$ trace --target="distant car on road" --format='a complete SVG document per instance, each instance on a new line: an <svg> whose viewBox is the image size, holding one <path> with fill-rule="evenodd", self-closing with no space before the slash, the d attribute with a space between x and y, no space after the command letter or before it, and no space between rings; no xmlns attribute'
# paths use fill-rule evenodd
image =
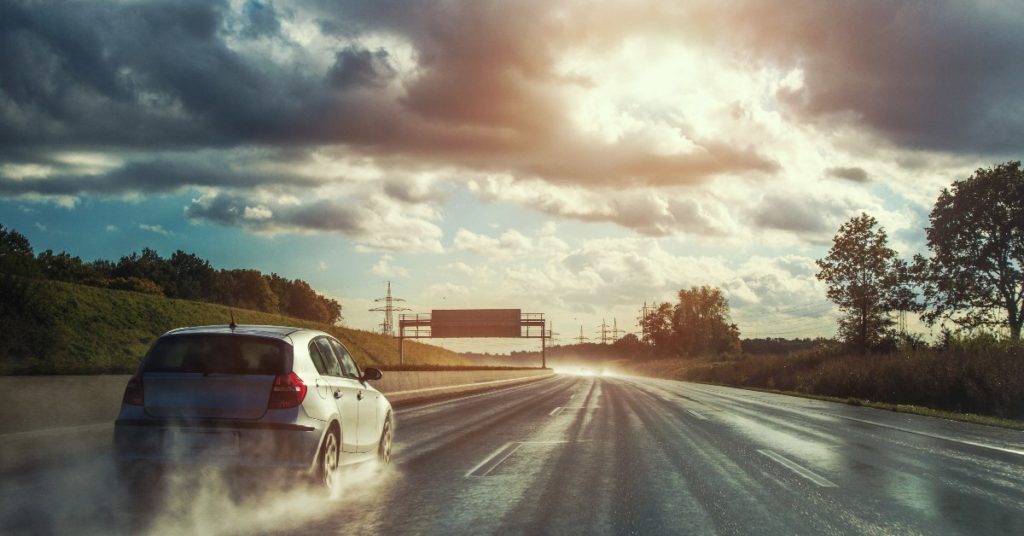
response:
<svg viewBox="0 0 1024 536"><path fill-rule="evenodd" d="M361 371L345 347L328 333L290 327L217 325L176 329L158 337L128 383L115 427L115 452L119 473L129 481L143 469L156 466L206 464L234 467L278 468L304 473L329 490L335 485L339 466L375 459L386 465L390 460L394 425L390 402L367 381L381 379L381 371L372 367Z"/></svg>

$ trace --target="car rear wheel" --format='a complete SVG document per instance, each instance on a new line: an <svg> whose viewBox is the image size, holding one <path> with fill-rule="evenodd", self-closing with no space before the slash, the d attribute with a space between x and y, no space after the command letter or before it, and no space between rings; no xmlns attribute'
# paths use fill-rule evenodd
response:
<svg viewBox="0 0 1024 536"><path fill-rule="evenodd" d="M392 418L389 414L385 421L378 447L378 460L382 465L386 465L390 462L392 449L393 431Z"/></svg>
<svg viewBox="0 0 1024 536"><path fill-rule="evenodd" d="M318 469L316 477L317 483L329 491L333 489L336 485L338 477L338 473L340 452L340 440L338 430L332 427L326 435L322 444L318 458Z"/></svg>

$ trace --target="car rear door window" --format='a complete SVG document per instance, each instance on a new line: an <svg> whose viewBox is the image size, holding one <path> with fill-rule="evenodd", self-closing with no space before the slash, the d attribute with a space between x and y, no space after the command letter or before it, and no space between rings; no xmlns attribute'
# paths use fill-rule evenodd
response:
<svg viewBox="0 0 1024 536"><path fill-rule="evenodd" d="M319 353L323 360L326 370L326 374L330 376L336 376L340 377L345 375L333 350L328 340L324 337L320 337L314 340L314 344L319 351Z"/></svg>
<svg viewBox="0 0 1024 536"><path fill-rule="evenodd" d="M349 352L337 341L333 339L328 339L331 345L339 359L342 368L346 376L358 379L361 375L358 367L355 363Z"/></svg>
<svg viewBox="0 0 1024 536"><path fill-rule="evenodd" d="M327 365L316 344L311 341L308 346L310 357L319 375L327 375Z"/></svg>

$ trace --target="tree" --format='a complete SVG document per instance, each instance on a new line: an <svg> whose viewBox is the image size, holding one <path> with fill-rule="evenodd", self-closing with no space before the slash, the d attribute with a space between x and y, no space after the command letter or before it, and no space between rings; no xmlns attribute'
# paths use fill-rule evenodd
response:
<svg viewBox="0 0 1024 536"><path fill-rule="evenodd" d="M0 224L0 273L33 277L38 275L39 271L33 255L33 250L29 241L25 236L13 229L7 228Z"/></svg>
<svg viewBox="0 0 1024 536"><path fill-rule="evenodd" d="M167 289L171 280L174 278L167 261L160 256L158 252L148 247L142 250L141 254L134 252L129 256L121 257L111 274L115 278L130 278L147 279L153 282L162 289Z"/></svg>
<svg viewBox="0 0 1024 536"><path fill-rule="evenodd" d="M862 353L891 336L894 322L890 316L891 311L911 308L913 293L908 290L908 267L887 244L887 236L883 228L875 229L877 222L873 217L863 213L842 225L833 239L833 245L826 258L816 260L820 270L816 277L827 284L827 297L838 305L843 315L839 324L839 334L842 339Z"/></svg>
<svg viewBox="0 0 1024 536"><path fill-rule="evenodd" d="M44 276L49 279L72 282L82 282L94 277L95 273L90 264L83 263L81 259L65 252L55 253L48 249L38 254L36 258L39 268Z"/></svg>
<svg viewBox="0 0 1024 536"><path fill-rule="evenodd" d="M969 179L954 182L951 189L943 189L930 215L930 226L926 229L928 244L932 257L928 259L918 258L917 263L921 273L927 310L923 317L929 324L945 318L967 328L986 326L1008 326L1012 339L1019 340L1024 319L1024 201L1024 172L1019 161L1012 161L987 169L978 169Z"/></svg>
<svg viewBox="0 0 1024 536"><path fill-rule="evenodd" d="M617 356L633 358L641 358L646 357L649 351L649 347L642 342L635 334L627 333L622 337L613 342L612 345Z"/></svg>
<svg viewBox="0 0 1024 536"><path fill-rule="evenodd" d="M672 315L673 309L671 304L667 303L662 303L643 318L641 320L641 326L650 344L660 353L667 353L671 344L672 336Z"/></svg>
<svg viewBox="0 0 1024 536"><path fill-rule="evenodd" d="M734 352L739 350L739 331L735 324L730 323L728 302L719 288L706 286L680 290L678 294L679 302L673 309L672 319L673 339L679 354L693 356Z"/></svg>
<svg viewBox="0 0 1024 536"><path fill-rule="evenodd" d="M176 298L210 300L212 299L213 283L215 272L208 261L194 254L176 250L166 262L170 275L164 288L167 296Z"/></svg>
<svg viewBox="0 0 1024 536"><path fill-rule="evenodd" d="M321 296L306 282L300 279L289 280L273 273L269 276L264 276L273 292L278 297L280 310L283 314L324 323L333 324L341 318L341 307L336 301Z"/></svg>
<svg viewBox="0 0 1024 536"><path fill-rule="evenodd" d="M259 271L248 269L236 269L234 270L220 270L215 277L215 289L213 301L235 307L274 313L279 313L278 298L271 289L267 281Z"/></svg>

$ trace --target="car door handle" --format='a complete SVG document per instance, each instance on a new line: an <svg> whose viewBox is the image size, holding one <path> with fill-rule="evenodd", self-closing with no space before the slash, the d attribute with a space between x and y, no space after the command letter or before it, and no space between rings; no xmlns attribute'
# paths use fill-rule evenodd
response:
<svg viewBox="0 0 1024 536"><path fill-rule="evenodd" d="M363 398L363 396L362 392L359 392L357 395L357 400L362 400Z"/></svg>
<svg viewBox="0 0 1024 536"><path fill-rule="evenodd" d="M335 391L334 393L334 397L335 399L339 399L342 397L342 393L338 391Z"/></svg>

